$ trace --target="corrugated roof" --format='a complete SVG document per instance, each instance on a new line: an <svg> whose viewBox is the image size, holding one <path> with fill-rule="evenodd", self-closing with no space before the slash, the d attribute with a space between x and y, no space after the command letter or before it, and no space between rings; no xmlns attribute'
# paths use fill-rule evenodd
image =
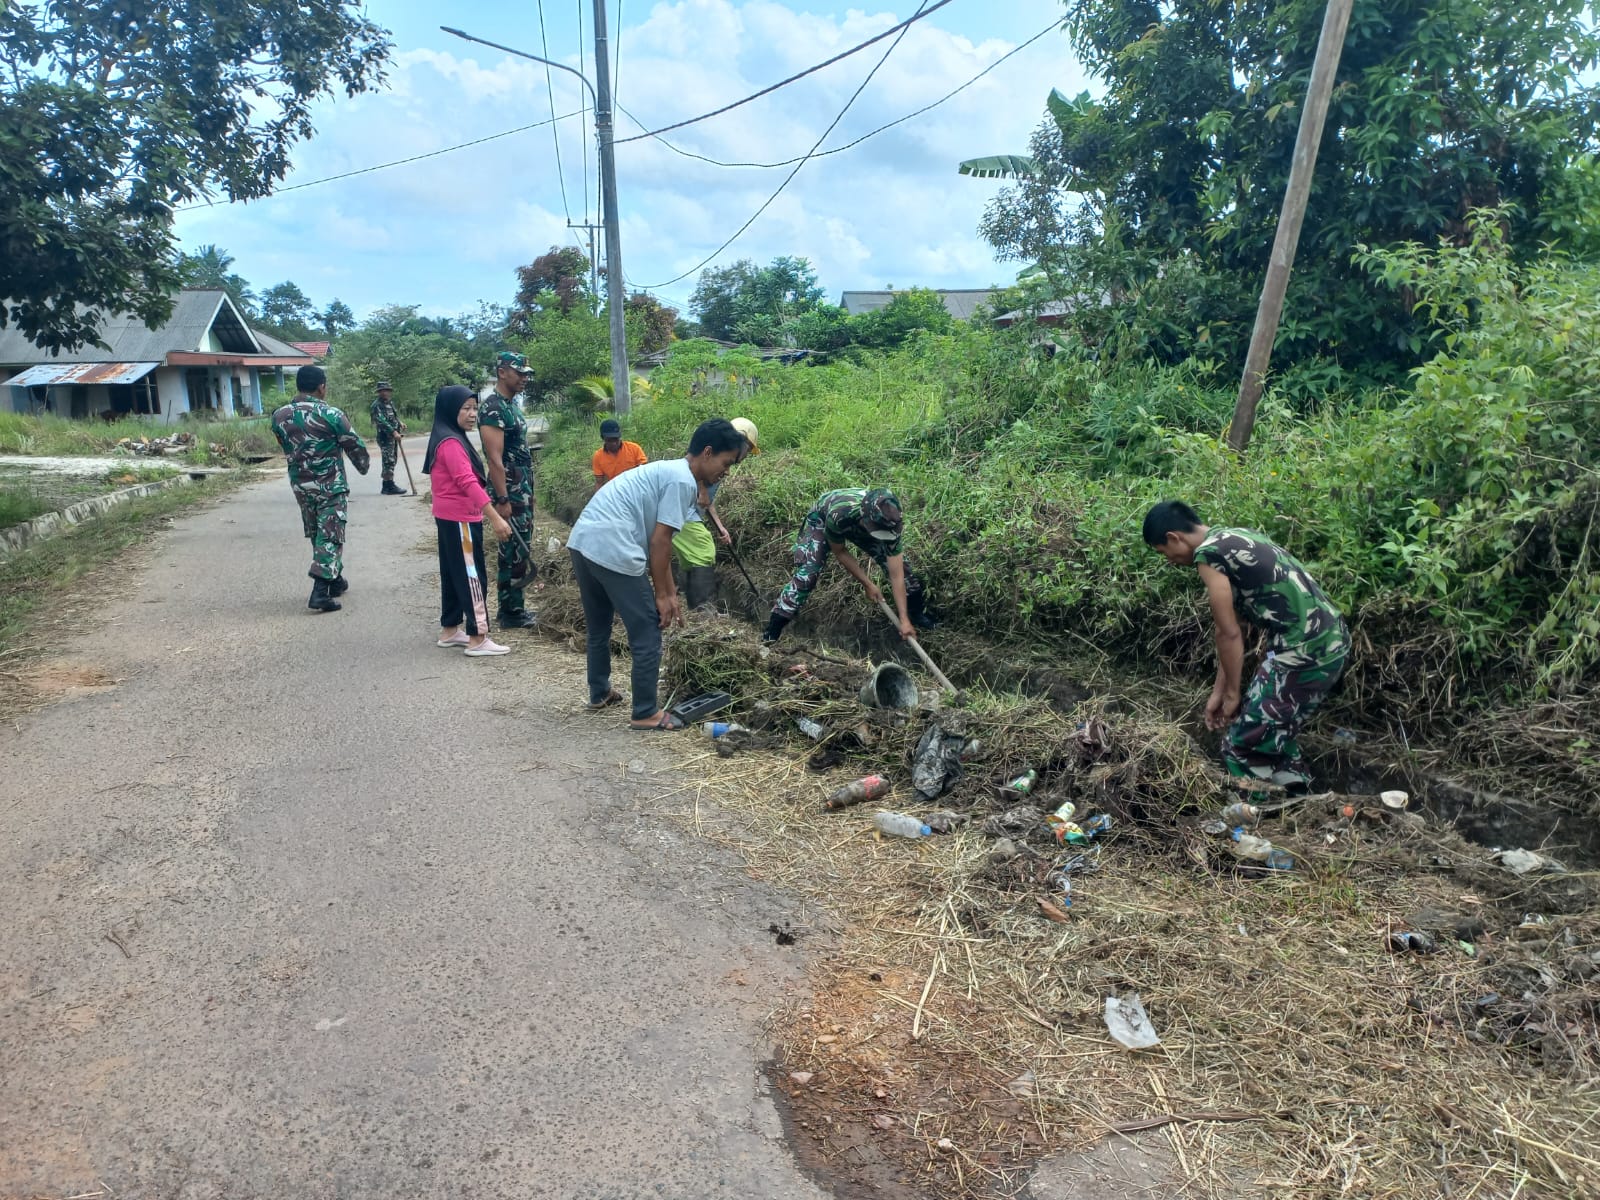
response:
<svg viewBox="0 0 1600 1200"><path fill-rule="evenodd" d="M59 361L63 357L79 363L100 362L162 361L170 351L203 351L206 334L216 322L225 341L245 335L228 350L246 353L262 353L249 331L247 323L224 291L218 290L184 290L175 297L173 314L166 323L154 330L148 329L138 317L122 314L107 317L98 333L109 349L85 346L70 354L54 356L32 344L13 323L0 332L0 363L34 363ZM296 354L301 353L285 347L281 353Z"/></svg>
<svg viewBox="0 0 1600 1200"><path fill-rule="evenodd" d="M935 289L948 312L957 320L969 320L979 305L985 304L994 296L995 289ZM875 291L846 291L841 294L840 304L849 315L859 315L887 307L896 295L902 293L897 290L879 290Z"/></svg>
<svg viewBox="0 0 1600 1200"><path fill-rule="evenodd" d="M292 347L316 358L326 357L329 352L332 342L325 341L298 341L287 343ZM258 331L258 338L262 336Z"/></svg>
<svg viewBox="0 0 1600 1200"><path fill-rule="evenodd" d="M45 363L32 366L0 385L24 387L67 384L84 385L111 384L127 384L137 381L159 366L158 362L112 362L108 363Z"/></svg>

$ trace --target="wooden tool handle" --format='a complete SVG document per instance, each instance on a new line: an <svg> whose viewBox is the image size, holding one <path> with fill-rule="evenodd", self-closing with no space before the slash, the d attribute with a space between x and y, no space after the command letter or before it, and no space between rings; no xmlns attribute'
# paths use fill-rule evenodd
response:
<svg viewBox="0 0 1600 1200"><path fill-rule="evenodd" d="M952 694L956 694L958 690L940 670L921 646L919 641L915 637L905 638L922 662L942 687ZM879 600L880 606L893 625L899 629L899 618L895 611L886 601Z"/></svg>

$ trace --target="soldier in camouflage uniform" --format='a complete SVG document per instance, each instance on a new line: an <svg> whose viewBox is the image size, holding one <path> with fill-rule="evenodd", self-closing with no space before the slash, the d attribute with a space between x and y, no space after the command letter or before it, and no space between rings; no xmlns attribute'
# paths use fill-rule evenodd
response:
<svg viewBox="0 0 1600 1200"><path fill-rule="evenodd" d="M1296 736L1342 676L1351 644L1344 619L1296 557L1258 533L1238 528L1214 528L1201 524L1194 510L1180 501L1167 501L1153 507L1144 522L1144 540L1176 566L1195 565L1206 584L1216 631L1219 673L1204 714L1209 729L1227 729L1222 748L1223 762L1232 775L1303 789L1311 779ZM1268 636L1267 653L1241 701L1240 693L1243 647L1239 616L1264 631Z"/></svg>
<svg viewBox="0 0 1600 1200"><path fill-rule="evenodd" d="M385 380L377 384L377 395L370 407L370 414L376 430L376 437L381 455L381 471L382 485L380 492L385 495L406 495L394 482L394 469L398 458L399 440L406 433L406 428L399 416L392 399L392 385Z"/></svg>
<svg viewBox="0 0 1600 1200"><path fill-rule="evenodd" d="M287 458L289 480L302 516L304 534L313 544L313 559L309 574L315 580L308 607L317 612L338 611L341 607L336 597L343 594L348 586L342 574L342 550L347 519L348 486L341 455L347 455L360 474L366 474L370 465L368 450L341 410L326 403L326 374L321 368L309 365L299 368L296 377L297 394L294 400L272 413L271 427Z"/></svg>
<svg viewBox="0 0 1600 1200"><path fill-rule="evenodd" d="M500 539L497 564L498 622L502 629L529 628L536 626L536 614L526 611L522 586L533 567L522 545L532 541L534 470L527 438L526 421L516 401L530 372L524 356L507 351L497 355L495 389L479 406L479 431L495 509L521 538Z"/></svg>
<svg viewBox="0 0 1600 1200"><path fill-rule="evenodd" d="M763 641L775 641L811 594L830 555L861 584L874 604L884 598L856 558L845 549L846 542L859 548L884 570L890 580L902 638L914 637L914 627L931 628L936 624L926 610L925 586L902 556L903 519L898 499L887 488L831 490L820 497L802 525L793 550L794 572L776 602Z"/></svg>

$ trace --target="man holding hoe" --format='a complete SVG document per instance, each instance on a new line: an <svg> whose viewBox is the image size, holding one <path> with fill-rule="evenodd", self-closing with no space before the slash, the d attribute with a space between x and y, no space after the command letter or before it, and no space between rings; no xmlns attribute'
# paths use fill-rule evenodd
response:
<svg viewBox="0 0 1600 1200"><path fill-rule="evenodd" d="M376 432L376 436L381 454L381 484L380 495L403 495L408 494L394 483L394 471L400 447L400 440L407 430L393 402L393 387L388 381L380 381L376 388L377 395L370 407L370 413Z"/></svg>
<svg viewBox="0 0 1600 1200"><path fill-rule="evenodd" d="M523 587L532 568L526 547L532 540L534 474L526 422L517 401L531 372L524 355L506 351L496 357L494 391L480 403L478 427L495 512L509 523L514 536L499 541L497 566L498 624L503 629L527 629L537 626L536 614L526 611Z"/></svg>
<svg viewBox="0 0 1600 1200"><path fill-rule="evenodd" d="M1296 557L1259 534L1245 529L1204 526L1193 508L1179 500L1156 504L1144 518L1143 539L1175 566L1195 566L1206 586L1215 628L1218 668L1216 681L1204 712L1208 729L1227 730L1222 743L1223 762L1230 774L1303 790L1311 776L1296 739L1302 726L1326 698L1343 673L1351 641L1342 616ZM1238 614L1268 634L1268 651L1241 701L1241 678L1244 649Z"/></svg>

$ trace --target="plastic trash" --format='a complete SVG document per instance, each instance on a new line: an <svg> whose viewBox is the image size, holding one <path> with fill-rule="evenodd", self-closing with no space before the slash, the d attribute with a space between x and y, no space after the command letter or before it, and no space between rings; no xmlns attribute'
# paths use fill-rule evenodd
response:
<svg viewBox="0 0 1600 1200"><path fill-rule="evenodd" d="M1286 852L1273 846L1272 841L1243 832L1243 828L1236 828L1232 834L1233 844L1231 848L1234 855L1242 860L1254 863L1272 870L1291 870L1294 866L1294 858Z"/></svg>
<svg viewBox="0 0 1600 1200"><path fill-rule="evenodd" d="M886 836L909 838L918 838L930 836L933 831L918 818L907 814L884 811L877 811L873 819L874 827L882 834Z"/></svg>
<svg viewBox="0 0 1600 1200"><path fill-rule="evenodd" d="M1108 814L1101 814L1093 815L1082 823L1083 831L1092 837L1110 831L1113 826L1113 818Z"/></svg>
<svg viewBox="0 0 1600 1200"><path fill-rule="evenodd" d="M796 719L796 725L803 734L813 740L821 740L827 732L826 727L815 721L808 718L801 717Z"/></svg>
<svg viewBox="0 0 1600 1200"><path fill-rule="evenodd" d="M1239 802L1230 804L1222 810L1221 819L1230 829L1241 826L1253 826L1259 823L1261 818L1261 811L1257 806L1247 803Z"/></svg>
<svg viewBox="0 0 1600 1200"><path fill-rule="evenodd" d="M983 750L983 742L977 738L971 738L966 740L961 749L960 758L963 762L971 760L979 756Z"/></svg>
<svg viewBox="0 0 1600 1200"><path fill-rule="evenodd" d="M890 791L889 781L882 776L874 774L860 778L838 788L829 794L824 800L823 808L830 811L846 808L866 801L879 799Z"/></svg>
<svg viewBox="0 0 1600 1200"><path fill-rule="evenodd" d="M931 801L948 791L960 781L964 773L961 760L964 741L962 735L949 733L938 721L929 724L918 744L913 760L912 783L913 789L922 799Z"/></svg>
<svg viewBox="0 0 1600 1200"><path fill-rule="evenodd" d="M1497 851L1494 856L1505 869L1518 876L1525 875L1537 871L1551 871L1560 872L1566 870L1560 863L1546 856L1523 849Z"/></svg>
<svg viewBox="0 0 1600 1200"><path fill-rule="evenodd" d="M702 731L709 737L713 739L719 738L728 733L746 731L746 727L737 723L709 721L702 724Z"/></svg>
<svg viewBox="0 0 1600 1200"><path fill-rule="evenodd" d="M1053 815L1054 818L1063 822L1069 822L1073 820L1076 814L1076 806L1072 801L1067 801L1060 805L1055 811Z"/></svg>
<svg viewBox="0 0 1600 1200"><path fill-rule="evenodd" d="M1132 1050L1153 1048L1161 1043L1143 1006L1139 993L1124 997L1108 996L1105 1002L1105 1022L1112 1038L1125 1048Z"/></svg>
<svg viewBox="0 0 1600 1200"><path fill-rule="evenodd" d="M876 667L872 675L859 690L858 699L865 707L904 711L910 711L917 707L919 700L919 691L910 673L896 663L884 663Z"/></svg>
<svg viewBox="0 0 1600 1200"><path fill-rule="evenodd" d="M1386 807L1393 810L1403 810L1409 805L1409 795L1405 790L1395 790L1387 790L1380 793L1380 801Z"/></svg>
<svg viewBox="0 0 1600 1200"><path fill-rule="evenodd" d="M1394 931L1389 934L1388 941L1389 948L1397 953L1410 952L1422 955L1435 953L1439 948L1434 938L1425 932L1413 931Z"/></svg>
<svg viewBox="0 0 1600 1200"><path fill-rule="evenodd" d="M1353 732L1344 728L1336 728L1332 734L1333 740L1344 745L1355 745L1359 740L1358 736Z"/></svg>
<svg viewBox="0 0 1600 1200"><path fill-rule="evenodd" d="M936 810L925 815L923 819L925 824L936 834L946 834L954 831L969 820L969 816L950 810Z"/></svg>
<svg viewBox="0 0 1600 1200"><path fill-rule="evenodd" d="M1029 768L1025 773L1011 780L999 789L1000 798L1014 801L1029 795L1037 781L1038 777L1037 770Z"/></svg>

